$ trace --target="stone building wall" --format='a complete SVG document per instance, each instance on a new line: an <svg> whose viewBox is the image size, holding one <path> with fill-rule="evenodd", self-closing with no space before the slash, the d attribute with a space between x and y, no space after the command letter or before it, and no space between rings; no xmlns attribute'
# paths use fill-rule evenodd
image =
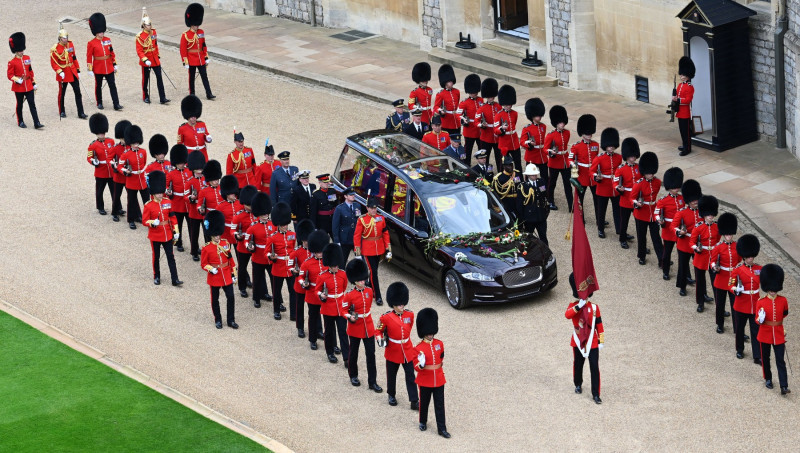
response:
<svg viewBox="0 0 800 453"><path fill-rule="evenodd" d="M278 15L292 20L307 23L311 23L311 9L312 7L311 0L274 0L278 8ZM324 17L323 10L323 6L321 1L317 1L316 3L314 12L317 25L324 25L323 19Z"/></svg>
<svg viewBox="0 0 800 453"><path fill-rule="evenodd" d="M771 22L771 14L760 13L756 16L752 16L749 20L750 30L750 42L756 110L756 115L758 123L758 131L764 139L774 142L776 135L775 104L776 99L774 87L775 73L775 60L773 34L774 29Z"/></svg>
<svg viewBox="0 0 800 453"><path fill-rule="evenodd" d="M549 50L550 54L550 59L549 64L555 71L555 77L559 79L559 83L564 86L569 86L569 77L572 70L572 65L571 50L569 42L569 30L571 19L571 0L548 0L549 4L549 12L548 14L551 25L552 35L552 39Z"/></svg>
<svg viewBox="0 0 800 453"><path fill-rule="evenodd" d="M425 36L429 37L431 47L444 48L443 35L443 24L440 4L440 0L423 0L422 24L424 37Z"/></svg>

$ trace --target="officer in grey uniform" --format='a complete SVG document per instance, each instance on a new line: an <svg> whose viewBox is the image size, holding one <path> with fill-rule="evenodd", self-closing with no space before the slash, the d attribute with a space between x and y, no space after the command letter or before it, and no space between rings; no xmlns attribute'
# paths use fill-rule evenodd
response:
<svg viewBox="0 0 800 453"><path fill-rule="evenodd" d="M283 151L277 155L281 163L281 167L274 169L270 183L270 196L273 206L282 201L288 205L291 203L292 193L293 186L299 172L298 167L290 165L290 151Z"/></svg>

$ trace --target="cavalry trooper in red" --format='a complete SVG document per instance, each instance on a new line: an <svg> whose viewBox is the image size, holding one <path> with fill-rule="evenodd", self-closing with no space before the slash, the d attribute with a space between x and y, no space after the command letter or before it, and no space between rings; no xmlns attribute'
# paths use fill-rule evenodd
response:
<svg viewBox="0 0 800 453"><path fill-rule="evenodd" d="M341 309L347 320L347 331L350 348L350 353L348 363L348 371L352 386L361 386L358 377L358 355L361 342L363 342L366 359L368 378L368 388L380 394L383 389L376 383L377 373L375 354L375 327L371 313L373 294L371 288L366 287L366 281L369 277L369 271L363 260L353 259L346 265L346 273L348 280L356 286L345 294Z"/></svg>
<svg viewBox="0 0 800 453"><path fill-rule="evenodd" d="M19 128L26 128L22 115L22 108L23 102L27 100L34 123L34 127L37 129L44 127L39 120L34 98L34 92L37 88L34 78L34 72L31 65L31 58L24 54L26 46L26 39L24 34L20 32L16 32L9 37L9 45L14 56L8 63L7 77L12 82L12 92L14 92L16 97L16 117Z"/></svg>
<svg viewBox="0 0 800 453"><path fill-rule="evenodd" d="M544 142L547 134L546 127L541 121L545 113L545 107L540 98L530 98L525 105L525 114L531 124L522 129L520 141L521 140L525 149L524 161L528 164L535 164L539 170L543 180L547 183L548 169L547 171L548 154L544 148Z"/></svg>
<svg viewBox="0 0 800 453"><path fill-rule="evenodd" d="M125 189L126 177L118 168L118 164L121 157L127 149L124 139L124 134L126 129L131 126L130 122L126 120L118 121L115 127L114 136L118 141L112 149L113 162L112 171L112 218L114 222L119 222L119 217L127 213L122 209L121 196Z"/></svg>
<svg viewBox="0 0 800 453"><path fill-rule="evenodd" d="M222 177L222 173L220 163L215 160L209 160L204 167L202 173L205 180L206 186L201 189L198 195L198 212L204 215L208 212L216 209L218 204L223 201L220 191L220 181Z"/></svg>
<svg viewBox="0 0 800 453"><path fill-rule="evenodd" d="M194 151L188 154L187 163L187 167L191 171L192 175L185 189L187 192L188 223L190 246L190 252L194 261L200 261L200 256L199 237L201 224L204 219L204 215L199 212L199 207L198 200L200 192L206 187L206 183L202 173L206 163L205 156L199 151Z"/></svg>
<svg viewBox="0 0 800 453"><path fill-rule="evenodd" d="M426 62L418 62L412 69L412 79L418 86L409 93L408 106L409 111L422 110L422 122L429 123L432 117L432 109L433 89L427 86L431 78L431 66Z"/></svg>
<svg viewBox="0 0 800 453"><path fill-rule="evenodd" d="M321 230L316 230L309 235L308 240L308 251L310 255L300 266L300 271L298 275L298 280L300 284L305 290L305 301L308 305L308 324L310 349L317 350L317 338L323 338L322 329L321 314L320 314L322 302L317 291L321 287L318 283L321 275L327 270L322 261L324 249L330 240L330 236Z"/></svg>
<svg viewBox="0 0 800 453"><path fill-rule="evenodd" d="M634 238L628 234L628 227L630 218L634 210L634 206L632 194L633 187L636 182L641 179L642 174L636 161L640 156L640 148L637 140L631 136L623 140L621 149L622 163L614 172L614 176L613 180L615 188L619 194L619 200L620 222L617 232L621 248L628 249L628 241Z"/></svg>
<svg viewBox="0 0 800 453"><path fill-rule="evenodd" d="M239 201L243 209L236 214L233 220L233 225L234 237L236 241L236 252L239 271L238 280L238 286L241 297L248 297L246 289L252 286L251 279L247 269L252 253L246 248L246 241L249 239L246 233L250 227L258 222L258 218L252 214L252 205L253 199L258 192L255 186L249 185L242 188L239 194Z"/></svg>
<svg viewBox="0 0 800 453"><path fill-rule="evenodd" d="M612 216L616 233L620 232L619 192L614 187L613 180L615 171L622 162L621 156L614 151L619 147L619 132L614 128L607 128L602 131L600 145L602 152L594 159L590 168L590 173L597 183L596 193L597 197L596 220L599 238L605 238L606 218L607 208L610 200L612 207Z"/></svg>
<svg viewBox="0 0 800 453"><path fill-rule="evenodd" d="M111 42L110 38L105 36L106 28L106 20L103 14L99 13L93 13L89 19L89 26L94 38L87 43L87 68L89 76L95 78L95 96L98 109L103 109L102 94L102 85L104 78L109 88L114 110L122 110L122 105L120 105L115 82L115 75L117 72L117 66L116 57Z"/></svg>
<svg viewBox="0 0 800 453"><path fill-rule="evenodd" d="M658 156L652 152L645 152L642 156L639 168L643 177L639 179L633 187L630 196L633 201L637 238L637 254L640 265L644 265L646 261L647 247L646 240L649 229L651 242L658 258L659 267L662 267L663 246L659 232L659 225L655 217L654 210L662 183L655 175L658 170Z"/></svg>
<svg viewBox="0 0 800 453"><path fill-rule="evenodd" d="M384 217L378 214L378 201L373 197L367 200L367 213L361 216L356 223L356 227L354 235L354 252L357 258L363 255L370 271L370 278L369 285L374 291L377 306L383 305L380 288L378 273L378 268L382 254L388 262L392 257L389 233Z"/></svg>
<svg viewBox="0 0 800 453"><path fill-rule="evenodd" d="M423 340L414 348L417 355L414 359L414 365L418 372L416 380L420 393L419 429L424 432L427 428L428 409L432 398L433 398L438 434L446 439L451 437L446 428L444 390L446 381L442 366L444 354L444 347L442 341L434 337L438 332L438 314L433 308L423 308L418 315L417 324L418 336Z"/></svg>
<svg viewBox="0 0 800 453"><path fill-rule="evenodd" d="M151 200L145 203L142 215L142 222L148 229L148 237L151 243L152 255L152 263L155 285L160 285L161 281L160 266L160 252L162 247L166 256L173 286L179 286L184 283L179 280L173 252L173 242L178 240L180 236L178 230L177 220L171 212L172 201L164 197L166 189L166 176L161 170L155 170L148 175L148 186Z"/></svg>
<svg viewBox="0 0 800 453"><path fill-rule="evenodd" d="M290 270L295 275L293 287L295 296L294 303L295 319L298 336L300 338L305 338L304 322L305 320L305 302L306 290L300 283L301 267L304 262L312 256L309 250L309 237L314 231L314 225L312 221L308 219L303 219L295 225L296 238L298 246L289 254L289 261L293 263Z"/></svg>
<svg viewBox="0 0 800 453"><path fill-rule="evenodd" d="M273 262L271 272L273 295L273 311L275 320L281 320L281 311L286 311L283 301L282 291L284 282L287 282L290 311L290 320L295 321L295 308L294 281L295 277L292 271L294 264L291 260L290 253L296 248L296 234L288 229L291 222L291 209L286 203L280 202L273 207L271 214L271 221L277 227L277 231L267 239L265 250L269 259Z"/></svg>
<svg viewBox="0 0 800 453"><path fill-rule="evenodd" d="M281 160L275 160L275 152L272 145L265 144L265 149L264 153L265 161L257 167L256 178L258 184L256 184L260 191L270 195L270 184L273 171L281 166Z"/></svg>
<svg viewBox="0 0 800 453"><path fill-rule="evenodd" d="M573 366L573 377L575 388L575 393L582 394L583 372L583 365L588 357L590 368L592 397L596 404L601 404L600 391L601 383L599 367L599 350L603 348L604 342L604 328L599 307L588 300L594 293L589 293L585 299L580 298L573 273L568 277L575 298L579 299L570 303L565 314L566 318L572 321L574 329L571 341L574 359Z"/></svg>
<svg viewBox="0 0 800 453"><path fill-rule="evenodd" d="M760 277L762 266L755 263L755 258L760 250L760 242L753 234L744 234L737 240L736 251L743 261L730 272L729 289L735 295L733 316L735 339L736 357L741 360L744 356L744 343L747 337L744 332L745 325L749 322L751 345L754 363L761 364L761 350L758 338L759 327L755 322L756 305L760 297Z"/></svg>
<svg viewBox="0 0 800 453"><path fill-rule="evenodd" d="M677 214L681 210L685 207L683 197L679 192L683 183L683 173L681 169L677 167L672 167L665 171L662 185L669 192L657 202L654 213L656 220L661 226L661 236L664 246L664 251L661 258L663 275L664 280L670 280L670 271L672 251L677 240L675 232L670 226L673 219Z"/></svg>
<svg viewBox="0 0 800 453"><path fill-rule="evenodd" d="M180 53L184 67L188 70L190 95L195 95L195 80L196 72L199 72L206 93L207 99L211 100L215 98L211 91L206 69L209 61L204 31L198 27L203 24L204 8L201 4L193 3L187 6L185 14L185 24L189 29L181 35L180 48Z"/></svg>
<svg viewBox="0 0 800 453"><path fill-rule="evenodd" d="M481 96L484 101L483 105L478 109L478 127L480 130L479 149L487 150L487 159L494 149L495 168L500 169L502 166L502 157L498 145L498 141L494 131L495 117L502 108L495 100L498 94L499 88L498 82L492 78L487 78L481 82Z"/></svg>
<svg viewBox="0 0 800 453"><path fill-rule="evenodd" d="M556 105L550 109L549 115L552 124L555 129L545 137L544 148L548 153L549 157L548 162L549 173L548 178L548 188L547 193L550 204L550 209L554 211L558 209L554 202L554 193L560 174L564 188L568 206L568 211L572 213L572 190L569 183L570 173L568 155L569 151L570 131L564 128L568 122L567 110L562 106Z"/></svg>
<svg viewBox="0 0 800 453"><path fill-rule="evenodd" d="M775 359L778 372L781 395L786 395L791 392L788 386L788 379L784 357L786 339L783 321L789 312L788 302L786 297L777 294L783 289L784 275L783 269L775 264L767 264L762 268L761 277L761 289L767 294L757 302L756 308L757 316L756 320L760 326L758 336L758 340L761 345L762 361L762 369L766 387L769 389L773 388L770 358L772 349L775 353Z"/></svg>
<svg viewBox="0 0 800 453"><path fill-rule="evenodd" d="M690 81L695 75L695 66L692 60L685 56L680 58L679 63L679 73L681 82L677 87L676 92L671 101L679 103L679 109L674 116L678 119L679 132L682 140L682 146L678 147L680 157L687 155L691 152L691 104L695 90Z"/></svg>
<svg viewBox="0 0 800 453"><path fill-rule="evenodd" d="M442 90L437 93L433 105L433 111L441 117L443 130L449 134L460 133L460 123L457 116L457 111L460 100L460 91L453 87L456 82L456 78L453 67L448 64L443 64L438 71L438 77Z"/></svg>
<svg viewBox="0 0 800 453"><path fill-rule="evenodd" d="M139 64L142 69L142 88L143 102L150 104L149 88L150 72L152 70L156 77L157 87L161 104L167 104L170 100L166 98L162 76L162 72L156 31L152 26L151 21L146 12L146 8L142 7L141 31L136 38L136 52L139 58Z"/></svg>
<svg viewBox="0 0 800 453"><path fill-rule="evenodd" d="M272 204L268 195L260 193L253 197L251 209L253 216L257 218L258 222L250 226L246 231L246 248L251 252L253 292L252 299L255 308L260 308L262 299L268 301L274 300L268 295L267 278L267 271L270 264L266 250L268 239L277 231L270 219L270 214L272 210Z"/></svg>
<svg viewBox="0 0 800 453"><path fill-rule="evenodd" d="M146 160L146 150L139 147L143 141L143 134L141 128L135 125L132 125L125 130L125 143L128 148L122 155L119 160L117 165L117 169L126 176L125 186L127 193L127 219L130 229L136 229L136 222L141 221L141 209L137 197L141 198L143 204L147 201L147 186L145 174Z"/></svg>
<svg viewBox="0 0 800 453"><path fill-rule="evenodd" d="M236 241L234 235L236 231L236 226L234 222L234 217L244 209L238 201L239 188L238 183L233 175L224 175L220 181L219 190L222 200L216 205L216 210L223 212L226 220L226 229L222 236L225 239L234 246L236 246Z"/></svg>
<svg viewBox="0 0 800 453"><path fill-rule="evenodd" d="M738 220L733 213L723 213L719 218L717 223L719 233L722 239L712 250L710 258L711 269L715 274L713 285L714 294L716 305L716 330L718 334L724 333L724 318L730 316L730 312L726 312L726 298L730 300L731 310L734 304L734 295L728 291L731 271L741 262L741 258L736 251L737 242L733 238L737 232Z"/></svg>
<svg viewBox="0 0 800 453"><path fill-rule="evenodd" d="M714 220L718 213L718 201L714 196L704 196L699 199L698 206L698 212L702 220L695 225L690 238L690 246L694 249L693 264L695 271L695 277L696 301L698 305L697 311L701 313L704 309L704 303L708 303L714 300L706 294L707 285L706 274L711 267L710 258L710 251L719 243L720 237L717 224ZM713 283L714 277L713 273L710 277Z"/></svg>
<svg viewBox="0 0 800 453"><path fill-rule="evenodd" d="M255 171L257 167L253 149L244 146L244 137L242 132L237 132L234 127L234 139L235 149L228 154L226 164L226 174L235 176L238 182L239 187L241 188L247 185L255 185L257 180Z"/></svg>
<svg viewBox="0 0 800 453"><path fill-rule="evenodd" d="M432 130L423 135L422 141L427 144L441 151L448 147L450 143L450 135L442 130L442 119L437 115L432 117L431 125Z"/></svg>
<svg viewBox="0 0 800 453"><path fill-rule="evenodd" d="M56 74L56 80L59 85L58 105L60 117L64 118L66 117L64 101L67 85L71 85L74 93L77 110L79 118L83 119L87 118L82 103L82 96L79 83L80 73L80 68L79 61L76 55L74 44L69 39L67 32L59 22L58 42L50 49L50 58L51 66Z"/></svg>
<svg viewBox="0 0 800 453"><path fill-rule="evenodd" d="M518 113L511 108L516 104L516 91L511 85L503 85L498 92L498 102L502 108L495 116L494 132L497 137L498 146L503 156L510 155L512 158L516 169L521 170L521 161L520 140L516 130L518 117Z"/></svg>
<svg viewBox="0 0 800 453"><path fill-rule="evenodd" d="M483 103L483 99L479 95L481 84L480 77L476 74L470 74L464 80L464 92L469 96L458 105L456 113L460 119L462 134L464 138L464 145L466 153L466 165L471 167L471 160L475 144L478 143L479 150L480 129L477 127L481 120L477 112Z"/></svg>
<svg viewBox="0 0 800 453"><path fill-rule="evenodd" d="M204 228L211 239L201 250L201 268L207 272L207 282L210 286L211 304L216 328L222 329L222 320L219 301L220 291L224 292L227 302L227 325L234 329L238 329L238 325L235 321L235 303L233 289L233 285L236 281L236 266L233 257L233 246L221 237L225 229L224 215L218 211L212 211L205 215Z"/></svg>
<svg viewBox="0 0 800 453"><path fill-rule="evenodd" d="M89 144L87 156L87 160L94 168L96 208L100 215L107 215L104 206L103 193L107 185L113 201L113 181L112 177L113 157L113 149L114 143L113 139L105 137L109 127L107 118L99 113L95 113L89 120L89 127L91 132L96 135L96 139Z"/></svg>
<svg viewBox="0 0 800 453"><path fill-rule="evenodd" d="M202 103L199 98L193 95L189 95L184 98L181 103L181 110L183 117L188 121L179 127L177 141L178 144L184 144L189 152L197 150L202 152L207 161L208 159L207 143L212 143L212 138L205 123L198 120L202 113Z"/></svg>
<svg viewBox="0 0 800 453"><path fill-rule="evenodd" d="M349 340L347 334L347 322L345 318L346 313L342 311L347 284L347 277L344 269L344 259L340 244L327 244L323 250L322 255L322 264L328 269L319 275L316 281L316 291L318 298L321 302L321 312L324 322L324 343L329 362L335 363L339 360L335 357L336 335L337 331L345 367L349 368Z"/></svg>
<svg viewBox="0 0 800 453"><path fill-rule="evenodd" d="M409 295L407 286L401 282L394 282L387 288L387 303L392 309L381 315L378 326L375 333L378 345L385 348L384 355L386 362L388 404L395 407L398 403L396 397L396 381L398 370L402 366L411 409L419 411L419 400L417 388L415 383L414 362L416 352L410 338L414 323L414 311L404 309L408 303Z"/></svg>
<svg viewBox="0 0 800 453"><path fill-rule="evenodd" d="M187 151L184 145L174 145L170 151L170 161L174 168L166 174L167 183L167 188L166 195L169 196L172 203L172 212L177 221L177 232L179 236L175 243L178 252L184 252L183 241L183 224L187 217L189 209L189 205L188 198L191 191L191 187L192 172L186 166L188 156Z"/></svg>
<svg viewBox="0 0 800 453"><path fill-rule="evenodd" d="M700 186L697 181L691 179L685 181L682 186L681 191L683 197L686 204L684 208L678 211L671 222L670 227L676 234L677 239L678 261L678 267L676 281L676 287L679 287L679 296L686 296L686 285L696 283L691 277L689 265L690 258L694 252L693 248L690 241L693 228L702 220L697 211L698 201L702 195Z"/></svg>
<svg viewBox="0 0 800 453"><path fill-rule="evenodd" d="M568 157L571 166L577 167L578 173L578 181L585 190L579 192L579 196L582 206L586 191L587 186L592 194L595 216L597 216L597 202L596 189L597 183L592 176L590 172L590 168L594 158L598 156L600 151L600 144L592 140L592 136L596 131L596 118L592 115L586 114L579 117L577 125L577 132L581 139L571 147Z"/></svg>
<svg viewBox="0 0 800 453"><path fill-rule="evenodd" d="M150 154L155 160L148 165L145 170L145 175L146 175L155 170L160 170L166 174L170 172L173 168L170 161L165 159L169 149L169 145L166 137L160 134L156 134L151 137L148 144L150 149Z"/></svg>

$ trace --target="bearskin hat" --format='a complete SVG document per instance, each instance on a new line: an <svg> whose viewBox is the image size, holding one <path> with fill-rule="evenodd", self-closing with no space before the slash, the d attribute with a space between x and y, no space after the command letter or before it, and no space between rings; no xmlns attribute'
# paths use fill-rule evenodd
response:
<svg viewBox="0 0 800 453"><path fill-rule="evenodd" d="M335 243L328 243L324 248L322 252L322 262L324 266L331 267L335 266L340 268L344 267L344 258L342 250L340 245Z"/></svg>
<svg viewBox="0 0 800 453"><path fill-rule="evenodd" d="M14 32L9 38L9 43L10 49L12 53L21 52L26 51L26 39L24 33L20 32Z"/></svg>
<svg viewBox="0 0 800 453"><path fill-rule="evenodd" d="M204 8L201 4L197 3L193 3L188 5L185 12L185 23L187 27L196 26L202 25L204 13Z"/></svg>
<svg viewBox="0 0 800 453"><path fill-rule="evenodd" d="M542 100L539 98L532 98L527 100L525 106L525 114L528 120L532 122L534 117L540 117L544 116L545 112L545 107Z"/></svg>
<svg viewBox="0 0 800 453"><path fill-rule="evenodd" d="M498 92L498 88L499 86L497 81L493 78L488 78L483 80L481 84L481 95L484 99L489 98L493 98L497 96Z"/></svg>
<svg viewBox="0 0 800 453"><path fill-rule="evenodd" d="M273 206L271 214L271 219L272 223L276 226L283 226L291 224L291 208L287 203L283 202L279 202Z"/></svg>
<svg viewBox="0 0 800 453"><path fill-rule="evenodd" d="M310 235L315 229L313 221L309 219L304 219L299 221L295 227L295 230L298 242L308 241Z"/></svg>
<svg viewBox="0 0 800 453"><path fill-rule="evenodd" d="M221 178L220 183L220 194L223 198L227 198L228 195L234 194L238 194L239 188L238 181L234 175L226 175Z"/></svg>
<svg viewBox="0 0 800 453"><path fill-rule="evenodd" d="M90 132L94 134L104 134L108 132L109 126L108 120L106 116L100 113L95 113L90 116L89 120L89 124Z"/></svg>
<svg viewBox="0 0 800 453"><path fill-rule="evenodd" d="M199 118L202 113L202 102L197 96L193 95L187 95L181 102L181 110L183 117L187 120L192 117Z"/></svg>
<svg viewBox="0 0 800 453"><path fill-rule="evenodd" d="M691 202L699 200L702 195L700 184L696 180L690 179L682 183L681 192L684 200L687 204Z"/></svg>
<svg viewBox="0 0 800 453"><path fill-rule="evenodd" d="M430 81L431 77L431 67L429 63L425 62L418 62L412 69L412 80L416 83L426 82Z"/></svg>
<svg viewBox="0 0 800 453"><path fill-rule="evenodd" d="M622 141L621 150L621 154L624 161L631 157L635 157L638 159L640 156L640 150L638 142L635 138L631 137L627 137Z"/></svg>
<svg viewBox="0 0 800 453"><path fill-rule="evenodd" d="M116 123L115 128L114 135L116 139L125 139L125 130L132 125L130 121L126 120L122 120Z"/></svg>
<svg viewBox="0 0 800 453"><path fill-rule="evenodd" d="M187 167L192 171L200 170L204 169L206 163L206 159L202 152L195 150L190 153L187 158Z"/></svg>
<svg viewBox="0 0 800 453"><path fill-rule="evenodd" d="M589 114L584 114L579 117L577 124L577 132L579 136L595 134L596 130L596 119L593 115Z"/></svg>
<svg viewBox="0 0 800 453"><path fill-rule="evenodd" d="M686 56L682 56L679 61L679 69L678 71L679 75L684 75L691 79L695 78L696 69L692 59Z"/></svg>
<svg viewBox="0 0 800 453"><path fill-rule="evenodd" d="M99 33L104 33L107 29L105 16L101 13L98 12L91 15L89 19L89 24L92 35L96 35Z"/></svg>
<svg viewBox="0 0 800 453"><path fill-rule="evenodd" d="M242 205L252 206L253 199L259 191L255 186L251 185L247 185L240 189L239 200Z"/></svg>
<svg viewBox="0 0 800 453"><path fill-rule="evenodd" d="M130 146L135 143L141 145L143 142L143 133L140 127L136 125L132 125L125 129L124 136L126 145Z"/></svg>
<svg viewBox="0 0 800 453"><path fill-rule="evenodd" d="M456 81L456 78L453 67L448 64L443 64L438 71L438 75L439 81L441 88L445 88L447 82L452 81L455 85Z"/></svg>
<svg viewBox="0 0 800 453"><path fill-rule="evenodd" d="M272 205L270 197L266 193L259 192L252 198L251 203L251 212L254 217L259 217L270 214L272 209Z"/></svg>
<svg viewBox="0 0 800 453"><path fill-rule="evenodd" d="M783 290L784 275L784 271L781 266L774 264L767 264L761 269L760 278L761 289L766 292L779 292Z"/></svg>
<svg viewBox="0 0 800 453"><path fill-rule="evenodd" d="M161 154L165 155L169 152L169 147L167 139L164 135L160 134L154 134L149 141L149 150L152 157L154 157Z"/></svg>
<svg viewBox="0 0 800 453"><path fill-rule="evenodd" d="M473 73L467 76L464 80L464 92L468 94L479 93L481 89L481 80L478 75Z"/></svg>
<svg viewBox="0 0 800 453"><path fill-rule="evenodd" d="M207 162L203 168L202 174L207 182L218 180L222 179L222 175L221 164L216 160L211 159Z"/></svg>
<svg viewBox="0 0 800 453"><path fill-rule="evenodd" d="M220 236L225 230L225 219L224 214L220 211L216 210L212 210L207 213L203 223L204 229L209 236Z"/></svg>
<svg viewBox="0 0 800 453"><path fill-rule="evenodd" d="M569 278L568 278L570 286L572 290L573 297L577 299L580 297L575 280L574 273L570 273ZM592 297L593 293L594 292L588 293L588 297Z"/></svg>
<svg viewBox="0 0 800 453"><path fill-rule="evenodd" d="M321 253L325 248L328 244L330 240L330 236L326 231L322 230L314 230L308 237L308 248L309 252L314 253Z"/></svg>
<svg viewBox="0 0 800 453"><path fill-rule="evenodd" d="M737 233L738 221L737 217L732 213L726 212L721 214L717 220L718 229L720 235L734 235Z"/></svg>
<svg viewBox="0 0 800 453"><path fill-rule="evenodd" d="M499 90L497 95L498 99L498 103L502 106L507 105L513 105L517 103L516 95L516 91L514 87L510 85L503 85Z"/></svg>
<svg viewBox="0 0 800 453"><path fill-rule="evenodd" d="M680 189L683 183L683 171L678 167L672 167L665 171L662 183L663 183L663 187L667 190L676 189Z"/></svg>
<svg viewBox="0 0 800 453"><path fill-rule="evenodd" d="M395 282L390 284L387 290L386 297L387 304L391 307L398 305L407 305L409 298L409 292L407 286L402 282Z"/></svg>
<svg viewBox="0 0 800 453"><path fill-rule="evenodd" d="M603 130L601 134L601 148L604 152L608 147L619 148L620 144L619 135L618 130L612 127L610 127Z"/></svg>
<svg viewBox="0 0 800 453"><path fill-rule="evenodd" d="M551 108L549 114L552 126L556 128L558 124L562 123L567 124L568 122L568 117L566 109L560 105L556 105Z"/></svg>
<svg viewBox="0 0 800 453"><path fill-rule="evenodd" d="M188 151L185 145L181 144L176 144L170 149L170 153L169 155L171 164L174 165L183 164L187 163Z"/></svg>
<svg viewBox="0 0 800 453"><path fill-rule="evenodd" d="M719 204L717 198L713 196L709 195L704 195L699 198L698 207L698 212L701 217L705 217L711 215L716 216L718 213Z"/></svg>
<svg viewBox="0 0 800 453"><path fill-rule="evenodd" d="M641 157L639 161L639 171L641 175L651 174L654 175L658 172L658 157L655 153L651 152L645 152ZM624 148L624 141L623 143L623 150Z"/></svg>
<svg viewBox="0 0 800 453"><path fill-rule="evenodd" d="M356 257L348 262L345 269L347 277L350 282L354 284L358 281L365 281L369 279L369 270L365 261Z"/></svg>
<svg viewBox="0 0 800 453"><path fill-rule="evenodd" d="M165 173L159 170L155 170L148 173L147 178L147 183L150 195L157 194L163 194L166 190L166 177Z"/></svg>
<svg viewBox="0 0 800 453"><path fill-rule="evenodd" d="M736 247L736 251L739 256L743 258L755 257L759 254L760 250L760 242L756 236L752 234L744 234L737 240Z"/></svg>
<svg viewBox="0 0 800 453"><path fill-rule="evenodd" d="M418 336L423 339L427 335L434 335L438 333L438 313L433 308L427 307L419 311L416 319Z"/></svg>

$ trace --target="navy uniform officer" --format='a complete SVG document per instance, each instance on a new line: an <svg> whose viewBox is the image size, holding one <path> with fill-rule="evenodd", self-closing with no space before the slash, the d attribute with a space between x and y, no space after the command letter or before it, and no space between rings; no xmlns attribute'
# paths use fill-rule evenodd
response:
<svg viewBox="0 0 800 453"><path fill-rule="evenodd" d="M298 167L290 165L290 151L283 151L277 155L282 166L273 170L272 176L270 182L270 197L273 205L282 202L290 205L293 186L299 172Z"/></svg>
<svg viewBox="0 0 800 453"><path fill-rule="evenodd" d="M474 156L476 159L477 164L471 168L472 170L488 181L492 181L494 176L493 167L491 164L487 164L487 159L488 155L487 150L482 149L476 152Z"/></svg>
<svg viewBox="0 0 800 453"><path fill-rule="evenodd" d="M354 247L354 235L356 227L356 223L362 212L361 208L355 201L355 191L351 188L347 188L344 192L344 202L340 204L334 209L331 229L332 233L333 242L340 244L345 261L347 261L350 253Z"/></svg>
<svg viewBox="0 0 800 453"><path fill-rule="evenodd" d="M394 132L402 132L404 127L411 122L410 114L405 111L404 99L399 99L392 102L393 107L395 108L395 112L387 116L385 129Z"/></svg>
<svg viewBox="0 0 800 453"><path fill-rule="evenodd" d="M292 214L292 220L295 222L305 219L311 218L311 201L313 192L316 191L316 185L310 183L310 170L304 170L297 175L297 179L292 189L290 205Z"/></svg>

